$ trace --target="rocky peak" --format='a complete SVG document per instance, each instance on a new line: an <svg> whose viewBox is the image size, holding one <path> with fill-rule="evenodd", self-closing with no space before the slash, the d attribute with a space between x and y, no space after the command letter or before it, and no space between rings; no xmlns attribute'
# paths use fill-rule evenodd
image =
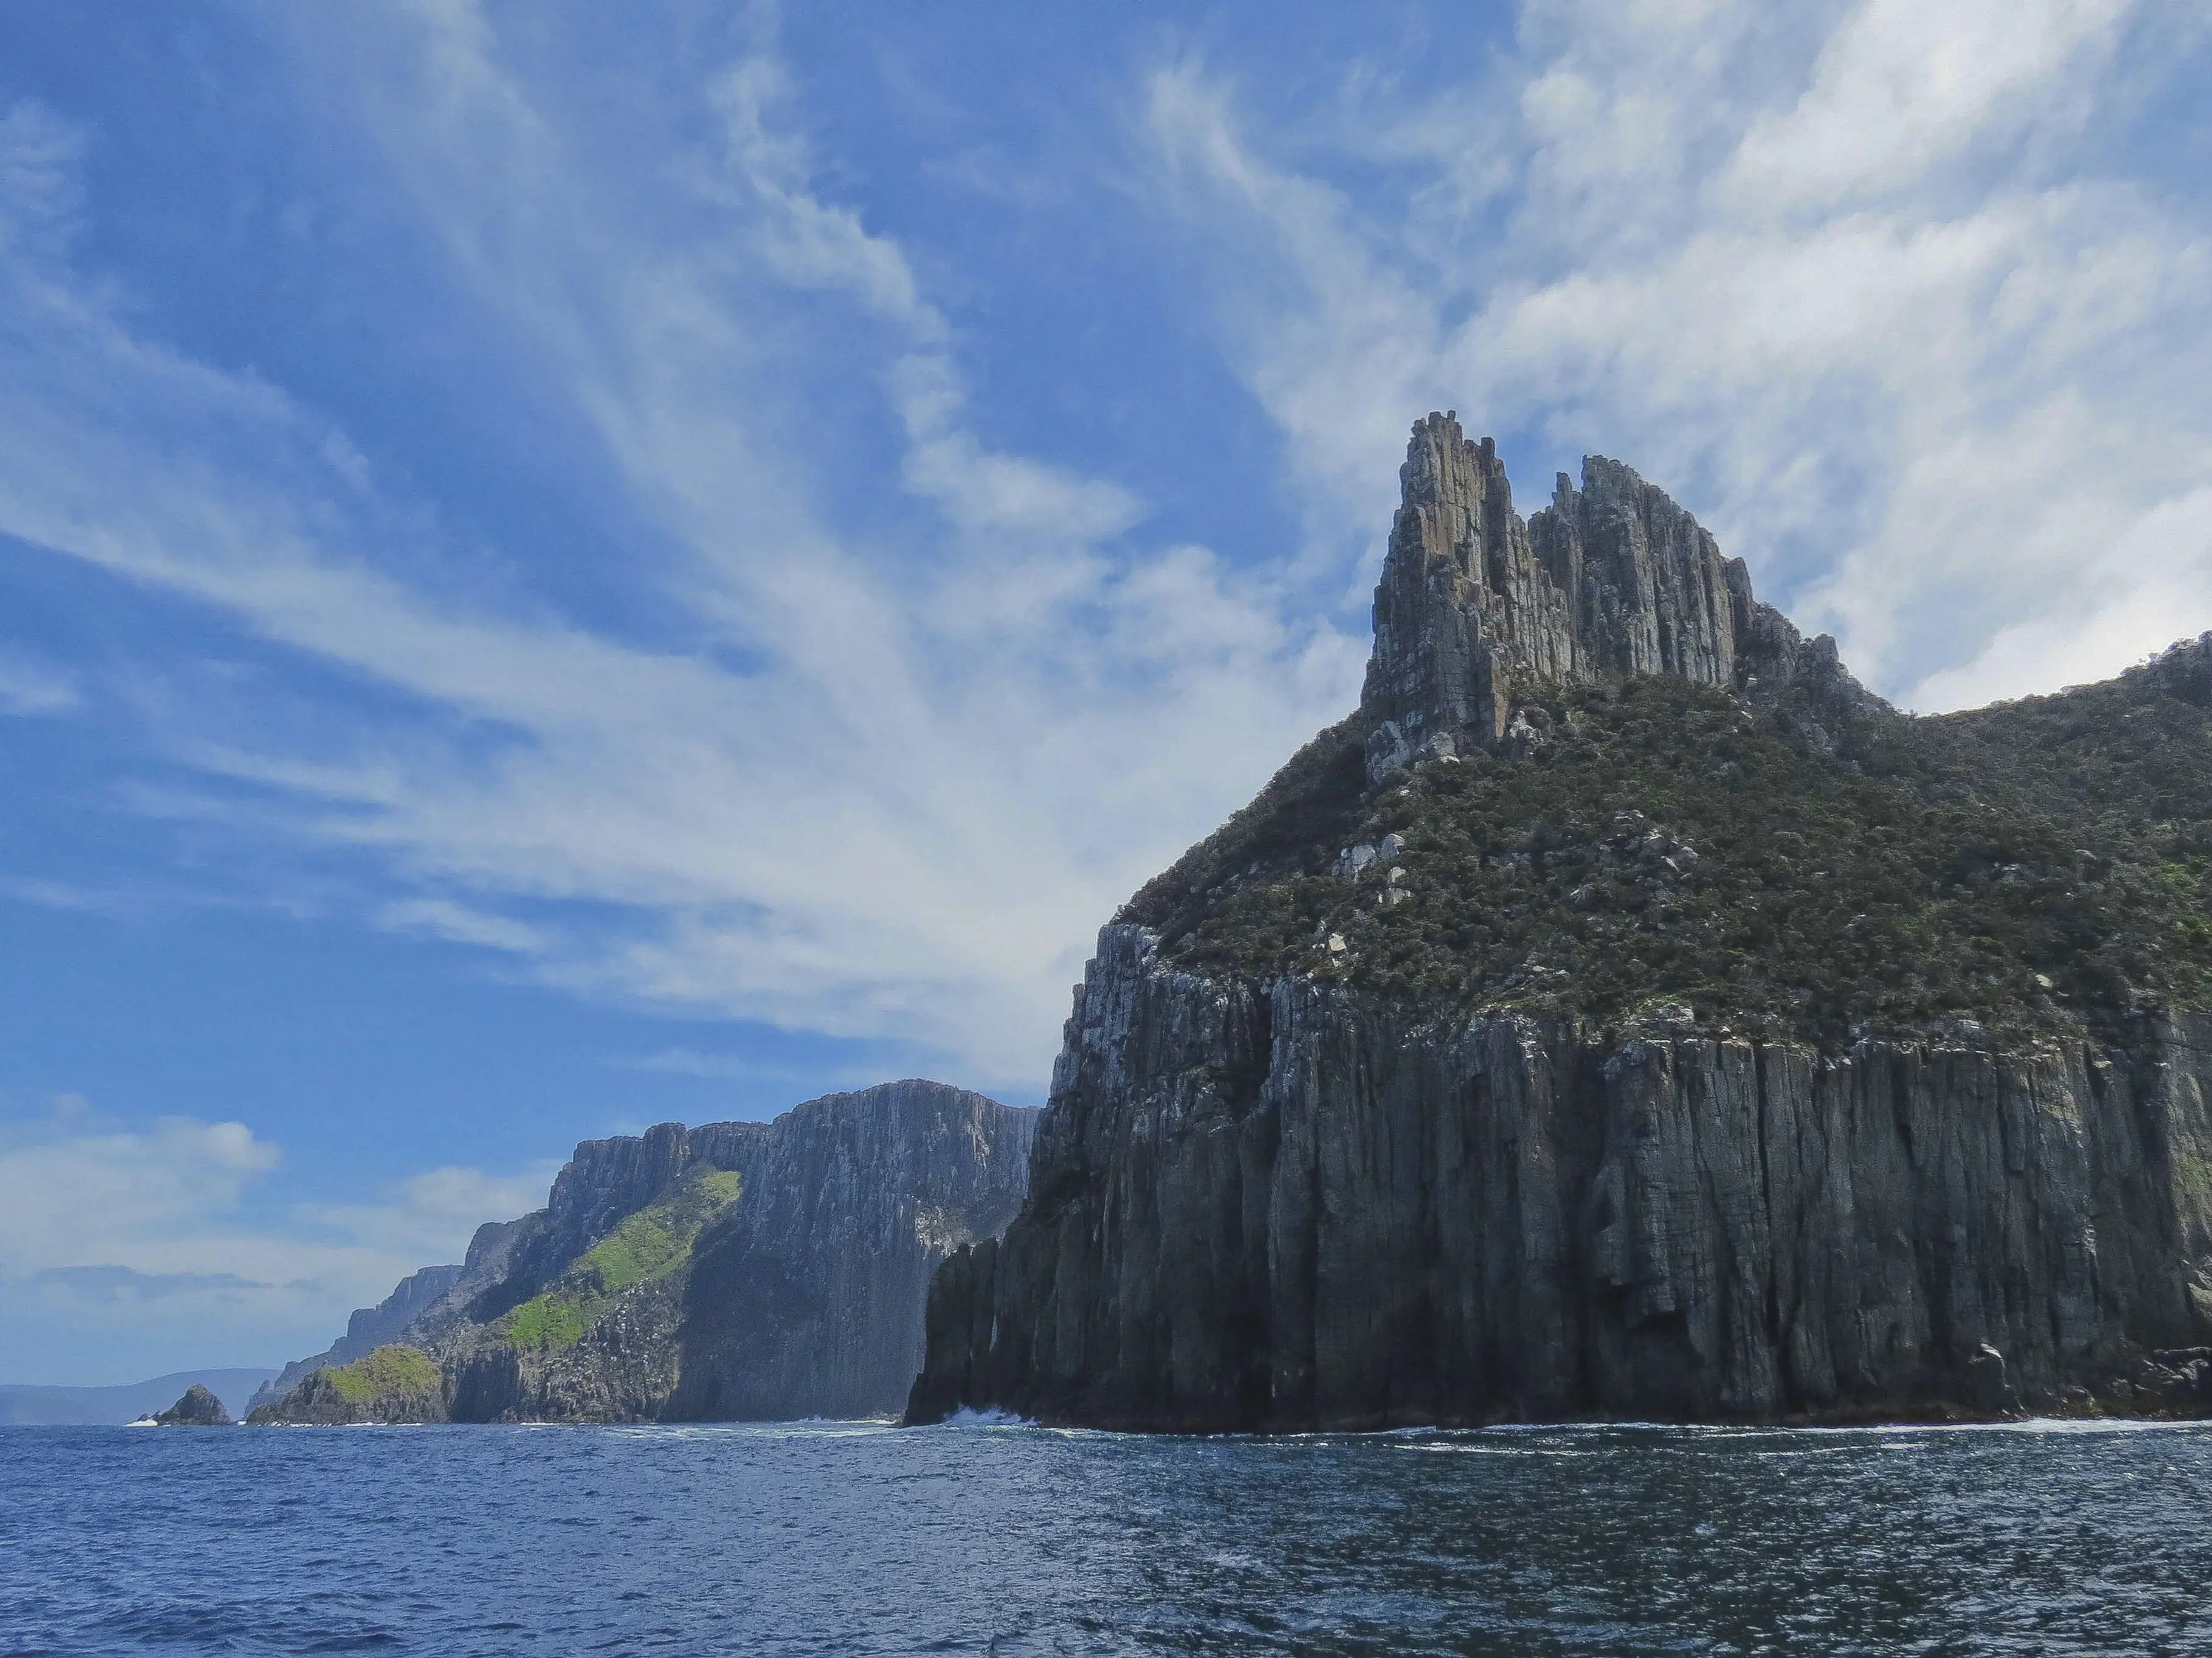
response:
<svg viewBox="0 0 2212 1658"><path fill-rule="evenodd" d="M1625 465L1597 455L1584 458L1581 488L1559 473L1552 504L1524 521L1513 509L1510 486L1492 440L1468 440L1452 411L1417 422L1401 474L1401 496L1374 604L1375 642L1361 701L1370 783L1414 762L1498 744L1513 732L1514 687L1540 682L1583 683L1633 674L1663 674L1734 689L1815 666L1833 665L1832 641L1804 644L1784 617L1754 600L1744 562L1723 557L1716 542L1692 515Z"/></svg>

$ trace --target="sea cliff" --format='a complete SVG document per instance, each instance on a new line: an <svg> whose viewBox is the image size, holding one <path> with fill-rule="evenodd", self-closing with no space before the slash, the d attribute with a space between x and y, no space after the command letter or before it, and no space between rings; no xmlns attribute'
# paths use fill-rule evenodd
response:
<svg viewBox="0 0 2212 1658"><path fill-rule="evenodd" d="M418 1317L440 1301L459 1279L465 1268L456 1264L424 1267L404 1278L380 1304L352 1312L346 1333L322 1353L291 1363L253 1394L248 1412L280 1400L314 1370L343 1367L365 1357L378 1347L398 1339Z"/></svg>
<svg viewBox="0 0 2212 1658"><path fill-rule="evenodd" d="M1000 1230L1018 1207L1036 1114L935 1083L910 1080L806 1102L769 1123L662 1124L641 1135L584 1142L556 1177L545 1210L482 1228L444 1291L371 1351L343 1364L319 1364L248 1419L259 1424L381 1421L606 1421L866 1416L896 1412L921 1362L924 1301L933 1270L951 1249Z"/></svg>
<svg viewBox="0 0 2212 1658"><path fill-rule="evenodd" d="M912 1421L972 1406L1095 1426L1186 1430L1355 1428L1583 1417L1757 1419L2001 1413L2025 1407L2197 1414L2212 1407L2212 639L2191 642L2109 684L1938 721L1902 716L1856 684L1826 639L1804 641L1687 513L1620 465L1595 457L1531 524L1515 518L1494 451L1435 416L1416 427L1376 610L1376 641L1361 710L1297 756L1257 801L1142 891L1103 932L1069 1021L1021 1215L1002 1236L954 1253L933 1284Z"/></svg>
<svg viewBox="0 0 2212 1658"><path fill-rule="evenodd" d="M1289 980L1244 986L1176 970L1143 928L1109 928L1084 987L1036 1156L1034 1199L1006 1236L956 1254L932 1289L927 1364L912 1397L917 1419L969 1404L1097 1426L1191 1430L1387 1426L1607 1415L1707 1419L2057 1406L2092 1384L2108 1398L2152 1356L2207 1340L2212 1223L2212 1021L2197 1013L2154 1022L2135 1054L2055 1045L2004 1049L1971 1032L1917 1042L1863 1040L1838 1054L1787 1042L1653 1029L1597 1042L1547 1019L1499 1015L1454 1024L1413 1026L1346 991ZM2198 1388L2159 1377L2146 1404L2194 1408Z"/></svg>

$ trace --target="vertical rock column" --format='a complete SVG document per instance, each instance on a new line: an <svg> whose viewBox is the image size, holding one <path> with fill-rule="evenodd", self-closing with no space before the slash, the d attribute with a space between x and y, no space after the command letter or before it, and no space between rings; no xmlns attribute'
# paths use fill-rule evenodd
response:
<svg viewBox="0 0 2212 1658"><path fill-rule="evenodd" d="M1416 425L1401 477L1401 496L1373 608L1375 641L1363 692L1362 710L1370 720L1369 771L1376 777L1419 757L1455 753L1461 741L1492 742L1504 728L1505 689L1482 630L1484 584L1490 567L1503 562L1514 531L1526 534L1512 512L1510 489L1491 440L1469 442L1452 414L1432 414Z"/></svg>
<svg viewBox="0 0 2212 1658"><path fill-rule="evenodd" d="M1507 729L1516 686L1583 683L1633 673L1662 674L1731 686L1746 647L1787 671L1799 647L1794 628L1753 599L1741 561L1724 561L1713 537L1686 512L1628 467L1601 456L1584 457L1582 489L1560 475L1553 504L1525 522L1514 512L1510 485L1492 440L1468 441L1453 414L1431 414L1415 426L1401 476L1401 495L1374 603L1375 643L1361 699L1370 783L1413 762L1494 744Z"/></svg>

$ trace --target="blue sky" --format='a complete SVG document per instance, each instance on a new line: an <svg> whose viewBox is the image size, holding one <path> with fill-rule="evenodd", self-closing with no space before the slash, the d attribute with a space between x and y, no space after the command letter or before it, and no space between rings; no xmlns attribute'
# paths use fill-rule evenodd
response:
<svg viewBox="0 0 2212 1658"><path fill-rule="evenodd" d="M1409 422L1441 406L1497 437L1525 505L1593 450L1628 460L1696 511L1774 598L1901 703L1942 709L2101 676L2212 622L2212 51L2196 8L2079 0L1452 7L530 4L88 6L30 0L0 11L0 1381L90 1382L297 1356L412 1266L454 1257L475 1223L532 1207L573 1141L663 1120L765 1115L825 1090L915 1072L1041 1101L1073 981L1112 908L1356 699L1371 586Z"/></svg>

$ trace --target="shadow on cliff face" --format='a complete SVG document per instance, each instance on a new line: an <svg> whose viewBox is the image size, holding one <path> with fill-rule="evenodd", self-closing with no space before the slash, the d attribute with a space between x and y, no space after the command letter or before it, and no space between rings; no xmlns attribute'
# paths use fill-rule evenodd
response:
<svg viewBox="0 0 2212 1658"><path fill-rule="evenodd" d="M2197 1409L2197 1394L2168 1381L2114 1386L2203 1342L2208 1212L2195 1175L2212 1155L2212 1022L2193 1015L2163 1028L2160 1060L2140 1072L2082 1048L2034 1054L1868 1042L1838 1057L1787 1044L1653 1033L1607 1050L1526 1019L1495 1017L1449 1031L1403 1028L1340 992L1277 985L1276 1070L1253 1109L1222 1115L1206 1096L1204 1033L1161 1024L1211 986L1166 974L1176 993L1133 1012L1146 1060L1139 1096L1079 1074L1054 1100L1055 1127L1115 1149L1090 1178L1062 1179L1002 1239L955 1255L931 1288L927 1364L909 1401L915 1420L966 1405L1101 1426L1202 1430L1349 1428L1602 1417L1693 1420L1925 1416L2014 1407ZM1039 1174L1064 1150L1056 1135L1041 1150Z"/></svg>
<svg viewBox="0 0 2212 1658"><path fill-rule="evenodd" d="M1002 1230L1021 1203L1036 1112L1014 1112L974 1096L941 1090L907 1096L883 1092L865 1108L830 1112L803 1107L750 1175L753 1200L738 1203L702 1241L685 1290L678 1384L665 1412L680 1418L887 1416L897 1412L921 1361L924 1303L933 1270L951 1249Z"/></svg>
<svg viewBox="0 0 2212 1658"><path fill-rule="evenodd" d="M843 1418L883 1413L883 1378L867 1374L888 1363L898 1382L905 1381L917 1341L870 1344L878 1351L842 1363L831 1357L850 1343L820 1275L795 1270L793 1263L744 1237L725 1236L698 1261L686 1291L680 1384L666 1411L672 1419L768 1419L809 1415ZM927 1285L917 1282L911 1295L918 1307Z"/></svg>

